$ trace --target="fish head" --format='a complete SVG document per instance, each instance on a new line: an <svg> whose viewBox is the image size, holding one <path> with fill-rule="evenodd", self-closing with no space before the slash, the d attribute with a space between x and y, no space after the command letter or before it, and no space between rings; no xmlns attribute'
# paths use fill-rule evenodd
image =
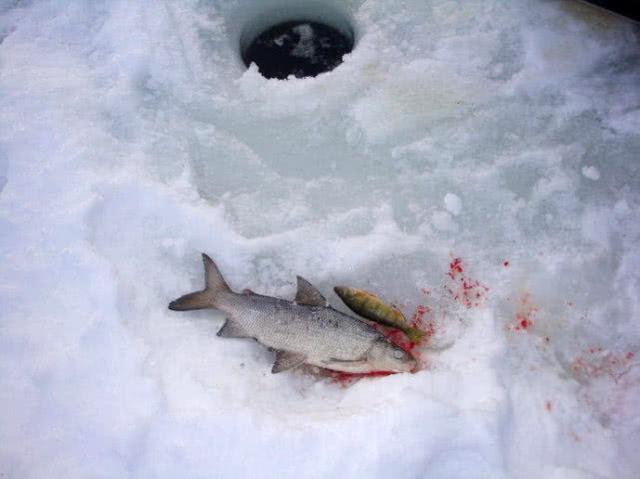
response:
<svg viewBox="0 0 640 479"><path fill-rule="evenodd" d="M417 361L411 354L383 338L376 340L367 353L367 360L376 371L405 372L414 372L417 368Z"/></svg>

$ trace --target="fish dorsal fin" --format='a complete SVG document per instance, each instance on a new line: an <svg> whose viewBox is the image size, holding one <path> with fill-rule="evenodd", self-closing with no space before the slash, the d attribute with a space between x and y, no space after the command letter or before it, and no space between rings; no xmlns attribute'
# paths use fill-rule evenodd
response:
<svg viewBox="0 0 640 479"><path fill-rule="evenodd" d="M291 369L303 363L306 359L306 355L299 353L295 353L282 350L276 351L276 359L274 364L272 368L272 373L274 374Z"/></svg>
<svg viewBox="0 0 640 479"><path fill-rule="evenodd" d="M297 291L295 299L295 303L314 306L327 306L327 301L317 288L300 276L297 276Z"/></svg>

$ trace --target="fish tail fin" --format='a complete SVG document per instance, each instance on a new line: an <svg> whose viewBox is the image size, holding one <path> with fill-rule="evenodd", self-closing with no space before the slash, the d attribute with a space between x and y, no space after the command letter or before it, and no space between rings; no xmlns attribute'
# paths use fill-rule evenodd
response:
<svg viewBox="0 0 640 479"><path fill-rule="evenodd" d="M205 290L187 294L173 301L169 305L169 309L176 311L181 311L201 309L215 308L216 298L220 293L230 293L231 290L214 262L209 256L203 253L202 255L205 271Z"/></svg>
<svg viewBox="0 0 640 479"><path fill-rule="evenodd" d="M423 331L417 328L413 327L409 327L404 331L405 333L412 343L416 343L416 344L421 342L426 333Z"/></svg>
<svg viewBox="0 0 640 479"><path fill-rule="evenodd" d="M205 270L205 290L211 291L214 296L219 293L224 292L231 292L230 288L223 277L214 261L206 254L202 252L202 256Z"/></svg>

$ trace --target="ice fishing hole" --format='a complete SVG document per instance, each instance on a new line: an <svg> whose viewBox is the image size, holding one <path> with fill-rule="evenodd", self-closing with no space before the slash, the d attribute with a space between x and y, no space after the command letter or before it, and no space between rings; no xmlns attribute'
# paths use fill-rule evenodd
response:
<svg viewBox="0 0 640 479"><path fill-rule="evenodd" d="M263 76L267 78L285 79L292 74L297 78L314 77L318 74L332 70L342 62L343 55L352 51L354 43L353 34L318 21L302 19L285 21L271 26L257 35L242 52L242 58L247 68L254 62Z"/></svg>

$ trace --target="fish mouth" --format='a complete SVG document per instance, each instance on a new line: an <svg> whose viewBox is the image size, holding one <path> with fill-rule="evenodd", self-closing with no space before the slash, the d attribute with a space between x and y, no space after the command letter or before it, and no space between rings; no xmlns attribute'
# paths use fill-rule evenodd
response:
<svg viewBox="0 0 640 479"><path fill-rule="evenodd" d="M418 361L414 358L410 358L412 359L403 365L404 367L402 372L407 372L412 374L418 372L419 368L419 366Z"/></svg>
<svg viewBox="0 0 640 479"><path fill-rule="evenodd" d="M419 369L419 362L413 357L409 358L401 362L397 362L392 366L388 367L387 370L394 373L416 373Z"/></svg>
<svg viewBox="0 0 640 479"><path fill-rule="evenodd" d="M345 286L335 286L334 288L334 292L339 296L341 297L345 295L347 291L347 287Z"/></svg>
<svg viewBox="0 0 640 479"><path fill-rule="evenodd" d="M418 361L414 359L413 362L412 366L407 372L414 374L418 372L420 370Z"/></svg>
<svg viewBox="0 0 640 479"><path fill-rule="evenodd" d="M415 356L408 351L402 350L405 355L399 366L398 371L401 372L416 373L419 369L419 363Z"/></svg>

